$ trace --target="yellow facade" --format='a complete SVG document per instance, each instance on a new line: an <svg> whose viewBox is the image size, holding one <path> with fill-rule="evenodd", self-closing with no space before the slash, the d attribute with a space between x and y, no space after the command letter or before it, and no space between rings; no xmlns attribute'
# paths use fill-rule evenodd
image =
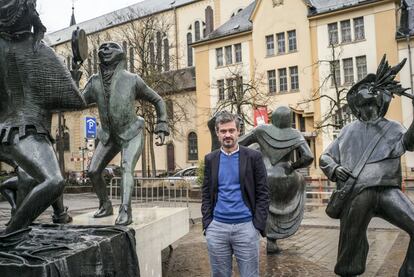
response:
<svg viewBox="0 0 414 277"><path fill-rule="evenodd" d="M206 122L216 110L219 103L219 93L217 82L227 78L236 71L242 75L244 82L256 82L260 95L264 98L269 112L281 105L288 105L295 111L297 128L302 128L316 158L310 172L313 177L322 176L318 166L318 158L337 133L332 127L323 132L316 132L315 127L329 109L329 102L317 97L323 95L334 95L333 87L325 80L331 71L329 65L321 62L330 59L332 49L329 45L328 24L337 23L339 34L341 30L341 22L350 20L352 38L355 38L355 18L363 18L365 37L361 39L343 43L339 42L336 46L341 67L340 74L342 82L345 76L342 66L346 59L353 59L354 81L358 79L356 57L365 57L367 73L375 72L382 55L386 53L390 64L394 64L408 56L408 45L406 40L396 40L398 1L383 0L344 7L311 15L309 11L308 1L278 1L258 0L249 18L252 28L241 32L231 32L227 35L205 40L203 32L206 22L206 10L209 6L213 11L214 30L217 29L250 4L252 0L202 0L190 2L184 5L153 14L169 26L164 37L169 40L170 70L185 69L191 65L195 66L195 90L182 92L173 96L177 104L186 108L187 119L177 123L177 134L166 139L174 145L175 164L177 169L197 164L197 160L188 160L188 134L194 131L198 137L198 160L211 150L211 137ZM98 116L95 107L82 111L65 113L66 123L70 131L70 151L64 153L67 171L78 171L82 169L82 162L70 161L81 157L80 147L84 147L84 116ZM139 19L99 30L88 36L92 62L92 53L102 41L110 39L122 43L125 39L126 30L145 19ZM391 104L387 117L401 122L407 127L411 122L413 111L411 101L396 97ZM216 49L237 44L241 44L242 62L227 65L217 66ZM167 147L155 147L158 171L165 171L167 167ZM69 41L56 41L52 45L65 61L71 54ZM409 175L414 168L414 155L408 154L403 159L403 175ZM269 93L268 71L275 71L277 92ZM407 64L401 73L401 80L405 88L411 86L409 68ZM281 33L285 40L285 53L278 53L278 37ZM274 53L269 55L266 42L267 36L272 36L274 41ZM279 75L286 68L286 89L281 92ZM297 67L298 75L298 88L293 88L291 70ZM289 51L289 36L293 32L295 36L296 48ZM88 60L82 68L87 78L91 67ZM195 42L197 34L195 30L197 21L201 29L199 42ZM52 137L57 129L57 116L53 120ZM193 44L193 49L187 47L189 35ZM340 84L340 88L348 89L350 84ZM253 118L253 110L244 111ZM119 156L110 163L119 164ZM193 56L193 62L189 65L189 55ZM140 171L141 161L135 170ZM141 62L136 58L136 68ZM409 45L414 48L412 37ZM314 101L308 101L312 98L318 98Z"/></svg>
<svg viewBox="0 0 414 277"><path fill-rule="evenodd" d="M338 59L342 60L351 57L354 61L354 71L355 69L355 57L362 56L366 57L367 73L375 73L378 65L384 53L391 65L399 63L397 43L395 39L395 33L397 29L396 14L397 7L395 1L378 1L378 2L342 10L308 18L311 31L312 51L312 56L313 64L317 64L320 60L329 60L331 53L328 40L328 24L338 22L338 27L340 22L347 20L353 21L356 18L364 17L365 37L363 40L344 43L338 43L337 48L340 54ZM321 133L316 140L316 156L319 157L322 152L329 144L332 140L335 133L331 131L326 133ZM402 122L402 118L401 99L397 96L392 102L386 116L388 118ZM313 82L313 89L321 88L321 83L329 73L329 64L315 67ZM323 113L328 109L329 102L322 99L315 102L315 121L322 117ZM333 88L326 84L318 93L334 96ZM349 85L343 85L339 88L349 88ZM315 176L323 174L317 170ZM403 168L406 160L402 158ZM343 73L341 67L341 77L344 78ZM351 34L354 35L354 29Z"/></svg>
<svg viewBox="0 0 414 277"><path fill-rule="evenodd" d="M322 94L333 95L333 88L325 82L330 70L328 65L323 65L322 61L328 60L331 53L328 38L328 24L337 22L339 27L342 21L350 21L352 27L351 34L355 38L354 19L363 18L365 32L365 36L362 40L356 39L346 43L338 43L337 47L340 53L339 58L341 62L341 79L345 78L342 66L342 59L352 59L353 67L354 83L359 78L356 62L356 57L366 57L366 71L375 73L377 66L383 55L386 54L390 64L396 64L406 55L407 47L403 47L403 41L398 45L394 35L397 29L396 12L399 4L394 1L379 1L341 8L336 11L328 11L312 16L308 16L308 8L304 1L285 1L280 5L274 5L272 1L258 0L250 18L252 22L252 28L249 32L237 35L230 35L211 40L195 45L198 111L198 126L199 130L207 131L205 124L208 118L204 114L206 109L213 113L215 108L217 93L213 88L215 81L221 77L222 68L214 68L215 60L214 49L235 43L235 40L249 44L249 68L245 74L250 74L250 78L254 78L253 72L258 72L264 75L270 70L299 66L299 90L275 93L271 98L267 107L270 111L280 105L288 105L295 111L297 115L305 118L305 134L309 136L309 141L316 158L310 172L313 177L323 176L318 167L318 158L322 152L329 144L337 132L331 129L325 132L318 132L315 138L315 127L317 123L328 109L328 102L320 99L311 102L306 100L313 97L317 98ZM412 105L406 99L404 103L397 96L393 101L387 114L388 118L407 124L411 122L412 116ZM297 50L280 54L276 53L276 35L283 32L287 40L287 31L296 30ZM275 51L274 55L268 55L265 38L270 35L274 35ZM210 151L210 138L205 136L203 145L200 149L200 157ZM268 91L268 81L262 83L261 91ZM403 104L411 116L403 116ZM348 89L351 85L341 84L339 89ZM406 74L409 66L405 66L401 75ZM410 168L403 170L404 175L409 175ZM409 167L414 168L414 155ZM406 84L410 76L404 76ZM405 168L405 158L402 158L403 166ZM404 87L410 87L407 83ZM210 93L210 101L207 100Z"/></svg>

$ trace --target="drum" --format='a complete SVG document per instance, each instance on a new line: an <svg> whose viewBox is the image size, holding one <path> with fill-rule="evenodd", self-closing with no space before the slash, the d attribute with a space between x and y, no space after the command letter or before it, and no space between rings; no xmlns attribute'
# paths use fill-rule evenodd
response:
<svg viewBox="0 0 414 277"><path fill-rule="evenodd" d="M87 59L88 55L88 44L86 35L85 30L77 28L77 29L73 31L72 36L71 44L72 46L72 50L75 64L76 63L82 63Z"/></svg>

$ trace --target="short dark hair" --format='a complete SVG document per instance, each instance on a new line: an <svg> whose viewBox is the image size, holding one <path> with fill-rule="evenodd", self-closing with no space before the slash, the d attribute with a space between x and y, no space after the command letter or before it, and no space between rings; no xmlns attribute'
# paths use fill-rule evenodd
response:
<svg viewBox="0 0 414 277"><path fill-rule="evenodd" d="M216 116L215 125L215 129L218 130L218 128L219 124L223 124L234 121L236 125L237 130L240 130L240 118L238 115L230 113L231 112L225 111L220 111Z"/></svg>

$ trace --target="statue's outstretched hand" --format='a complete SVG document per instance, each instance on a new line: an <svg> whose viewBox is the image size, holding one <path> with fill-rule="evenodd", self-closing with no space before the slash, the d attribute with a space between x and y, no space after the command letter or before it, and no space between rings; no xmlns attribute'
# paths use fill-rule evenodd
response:
<svg viewBox="0 0 414 277"><path fill-rule="evenodd" d="M346 168L341 166L340 166L335 169L335 174L338 179L344 182L351 176L352 176L352 172Z"/></svg>
<svg viewBox="0 0 414 277"><path fill-rule="evenodd" d="M158 133L156 136L156 140L160 139L158 140L160 141L157 141L154 143L158 146L160 146L164 144L165 138L165 134L162 132Z"/></svg>
<svg viewBox="0 0 414 277"><path fill-rule="evenodd" d="M168 136L169 134L169 128L167 122L158 122L155 127L155 131L154 131L157 136L155 137L161 141L159 143L158 140L155 144L158 146L159 146L163 145L165 140L165 136Z"/></svg>

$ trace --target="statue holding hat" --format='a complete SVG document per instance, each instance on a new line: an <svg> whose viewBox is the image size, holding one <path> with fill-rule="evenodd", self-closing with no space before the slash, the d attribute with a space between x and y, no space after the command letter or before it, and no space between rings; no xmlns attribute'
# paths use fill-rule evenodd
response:
<svg viewBox="0 0 414 277"><path fill-rule="evenodd" d="M281 106L272 113L272 124L260 125L239 139L239 145L251 145L255 144L259 146L263 156L267 172L270 191L270 201L269 212L266 224L267 250L267 254L273 254L281 252L277 245L277 240L286 238L294 234L298 229L303 218L305 198L305 182L304 178L296 169L303 168L309 166L313 160L313 156L307 143L302 134L298 130L291 128L292 113L291 109L285 106ZM296 151L297 155L295 162L293 156Z"/></svg>

